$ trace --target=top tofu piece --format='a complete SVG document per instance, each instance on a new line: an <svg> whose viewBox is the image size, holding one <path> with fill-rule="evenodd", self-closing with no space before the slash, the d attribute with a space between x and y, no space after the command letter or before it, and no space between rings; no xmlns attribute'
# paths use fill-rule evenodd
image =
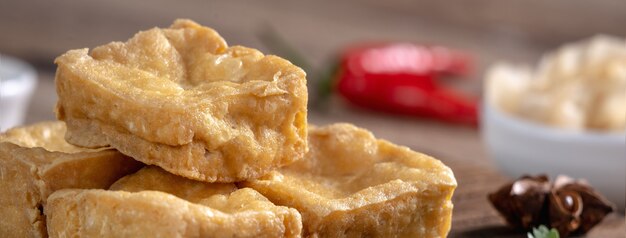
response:
<svg viewBox="0 0 626 238"><path fill-rule="evenodd" d="M68 124L67 141L85 147L96 148L110 145L123 153L147 164L156 165L174 174L206 182L233 182L256 178L272 170L302 158L307 149L306 138L307 93L305 72L282 58L270 55L266 56L257 50L240 46L229 47L217 32L189 20L177 20L168 28L155 28L140 32L126 42L113 42L90 50L86 49L71 50L56 59L57 68L56 83L58 96L57 117Z"/></svg>
<svg viewBox="0 0 626 238"><path fill-rule="evenodd" d="M63 139L66 130L64 122L44 122L24 127L11 129L0 135L0 218L0 237L47 237L44 217L43 213L48 195L57 190L67 188L106 188L120 178L141 168L143 164L123 155L115 150L106 148L97 150L77 147L69 144Z"/></svg>

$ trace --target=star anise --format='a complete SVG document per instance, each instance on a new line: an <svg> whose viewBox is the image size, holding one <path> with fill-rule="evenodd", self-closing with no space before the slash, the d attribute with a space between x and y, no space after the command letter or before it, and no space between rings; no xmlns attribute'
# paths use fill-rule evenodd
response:
<svg viewBox="0 0 626 238"><path fill-rule="evenodd" d="M569 216L573 217L570 226L566 226L562 228L555 226L559 223L551 223L551 225L562 233L571 232L584 234L600 222L608 214L614 210L614 205L596 191L584 180L574 180L566 176L558 176L555 181L552 190L560 202L551 203L550 218L565 217Z"/></svg>
<svg viewBox="0 0 626 238"><path fill-rule="evenodd" d="M488 195L488 197L492 204L504 217L509 225L520 228L529 229L540 224L541 213L544 206L546 194L550 191L550 186L547 175L535 176L537 177L524 176L515 181L504 186L494 193Z"/></svg>
<svg viewBox="0 0 626 238"><path fill-rule="evenodd" d="M522 228L527 230L538 225L545 224L558 230L562 237L566 237L570 234L575 233L584 234L597 224L608 214L613 211L613 205L600 194L595 191L586 181L572 179L566 176L558 176L551 186L546 175L538 176L524 176L513 182L505 185L494 193L489 194L488 198L492 204L511 226Z"/></svg>

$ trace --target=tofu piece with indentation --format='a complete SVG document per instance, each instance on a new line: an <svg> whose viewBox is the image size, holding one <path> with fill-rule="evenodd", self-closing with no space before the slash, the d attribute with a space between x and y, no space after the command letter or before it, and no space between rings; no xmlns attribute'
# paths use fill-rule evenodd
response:
<svg viewBox="0 0 626 238"><path fill-rule="evenodd" d="M307 237L446 237L450 229L453 205L451 199L457 183L452 170L440 161L428 156L374 137L369 131L349 124L335 124L322 127L309 126L309 151L303 159L268 174L258 179L242 183L242 185L257 190L275 204L295 208L301 213L303 221L303 235Z"/></svg>

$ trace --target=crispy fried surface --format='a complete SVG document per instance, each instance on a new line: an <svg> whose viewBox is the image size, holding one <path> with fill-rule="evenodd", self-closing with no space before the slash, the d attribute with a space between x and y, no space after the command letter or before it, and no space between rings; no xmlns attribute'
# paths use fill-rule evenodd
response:
<svg viewBox="0 0 626 238"><path fill-rule="evenodd" d="M29 148L40 147L51 152L75 153L84 152L94 152L98 150L79 147L73 145L66 142L64 138L66 130L66 126L65 123L54 121L49 121L47 122L42 122L30 125L26 127L19 127L10 129L0 135L0 142L9 142L22 147Z"/></svg>
<svg viewBox="0 0 626 238"><path fill-rule="evenodd" d="M120 179L111 186L109 190L121 190L131 192L138 192L148 190L159 191L168 193L191 202L197 203L204 199L214 195L227 195L237 190L237 187L231 183L208 183L187 179L183 177L171 174L155 166L148 166L135 173L124 177Z"/></svg>
<svg viewBox="0 0 626 238"><path fill-rule="evenodd" d="M239 46L228 47L225 41L213 30L199 25L189 20L177 20L170 28L160 29L156 28L138 33L125 43L115 42L95 48L89 53L87 49L71 50L56 59L58 66L56 80L58 96L57 117L68 124L67 140L73 144L94 148L109 145L130 156L145 163L157 165L172 173L186 177L209 182L234 182L258 177L272 170L301 158L306 151L306 116L307 94L305 74L301 69L276 56L265 56L257 50Z"/></svg>
<svg viewBox="0 0 626 238"><path fill-rule="evenodd" d="M46 237L45 218L42 211L46 209L46 198L54 191L66 188L106 188L122 176L133 172L140 168L142 164L113 150L95 150L79 148L71 145L64 141L65 127L63 122L44 122L25 127L12 129L0 135L0 218L0 237Z"/></svg>
<svg viewBox="0 0 626 238"><path fill-rule="evenodd" d="M451 197L456 185L452 171L439 161L427 156L373 137L370 132L347 124L336 124L309 130L309 151L304 159L266 175L257 180L242 184L255 189L277 204L296 208L303 216L304 236L335 237L389 237L393 236L406 237L441 237L446 235L450 228L452 206Z"/></svg>
<svg viewBox="0 0 626 238"><path fill-rule="evenodd" d="M71 237L75 236L86 237L152 237L156 236L165 237L300 237L302 226L300 215L295 209L276 206L256 191L249 188L239 189L233 184L212 184L191 180L168 173L157 167L149 166L132 175L126 176L111 186L112 191L98 190L65 190L57 192L50 196L48 203L50 208L46 210L49 226L48 231L52 237Z"/></svg>

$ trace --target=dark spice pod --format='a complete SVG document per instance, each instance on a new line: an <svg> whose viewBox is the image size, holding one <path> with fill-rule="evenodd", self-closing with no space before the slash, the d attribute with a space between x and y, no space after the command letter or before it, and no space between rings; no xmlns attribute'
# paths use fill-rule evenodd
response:
<svg viewBox="0 0 626 238"><path fill-rule="evenodd" d="M577 230L581 224L581 216L583 205L582 197L577 193L569 190L559 191L554 191L554 190L549 193L548 211L549 223L550 227L557 229L561 236L566 236L570 233Z"/></svg>
<svg viewBox="0 0 626 238"><path fill-rule="evenodd" d="M529 176L524 176L510 184L504 186L494 193L489 194L488 198L492 204L505 219L509 225L520 228L529 229L540 224L546 196L549 191L550 187L547 175L541 175L533 177Z"/></svg>
<svg viewBox="0 0 626 238"><path fill-rule="evenodd" d="M560 176L555 180L553 189L556 193L563 194L572 194L580 199L578 202L582 211L577 215L577 219L581 222L578 228L570 231L583 234L587 232L593 227L602 221L603 218L614 210L613 204L596 191L584 180L574 180L566 176ZM552 221L552 214L549 215ZM556 228L561 232L561 229Z"/></svg>
<svg viewBox="0 0 626 238"><path fill-rule="evenodd" d="M571 234L583 234L599 223L608 214L614 210L613 206L608 200L598 193L584 180L575 180L566 176L558 176L551 187L548 178L544 175L538 176L524 176L513 182L505 185L494 193L489 194L488 198L492 204L511 226L527 229L544 224L557 229L562 237L566 237Z"/></svg>

